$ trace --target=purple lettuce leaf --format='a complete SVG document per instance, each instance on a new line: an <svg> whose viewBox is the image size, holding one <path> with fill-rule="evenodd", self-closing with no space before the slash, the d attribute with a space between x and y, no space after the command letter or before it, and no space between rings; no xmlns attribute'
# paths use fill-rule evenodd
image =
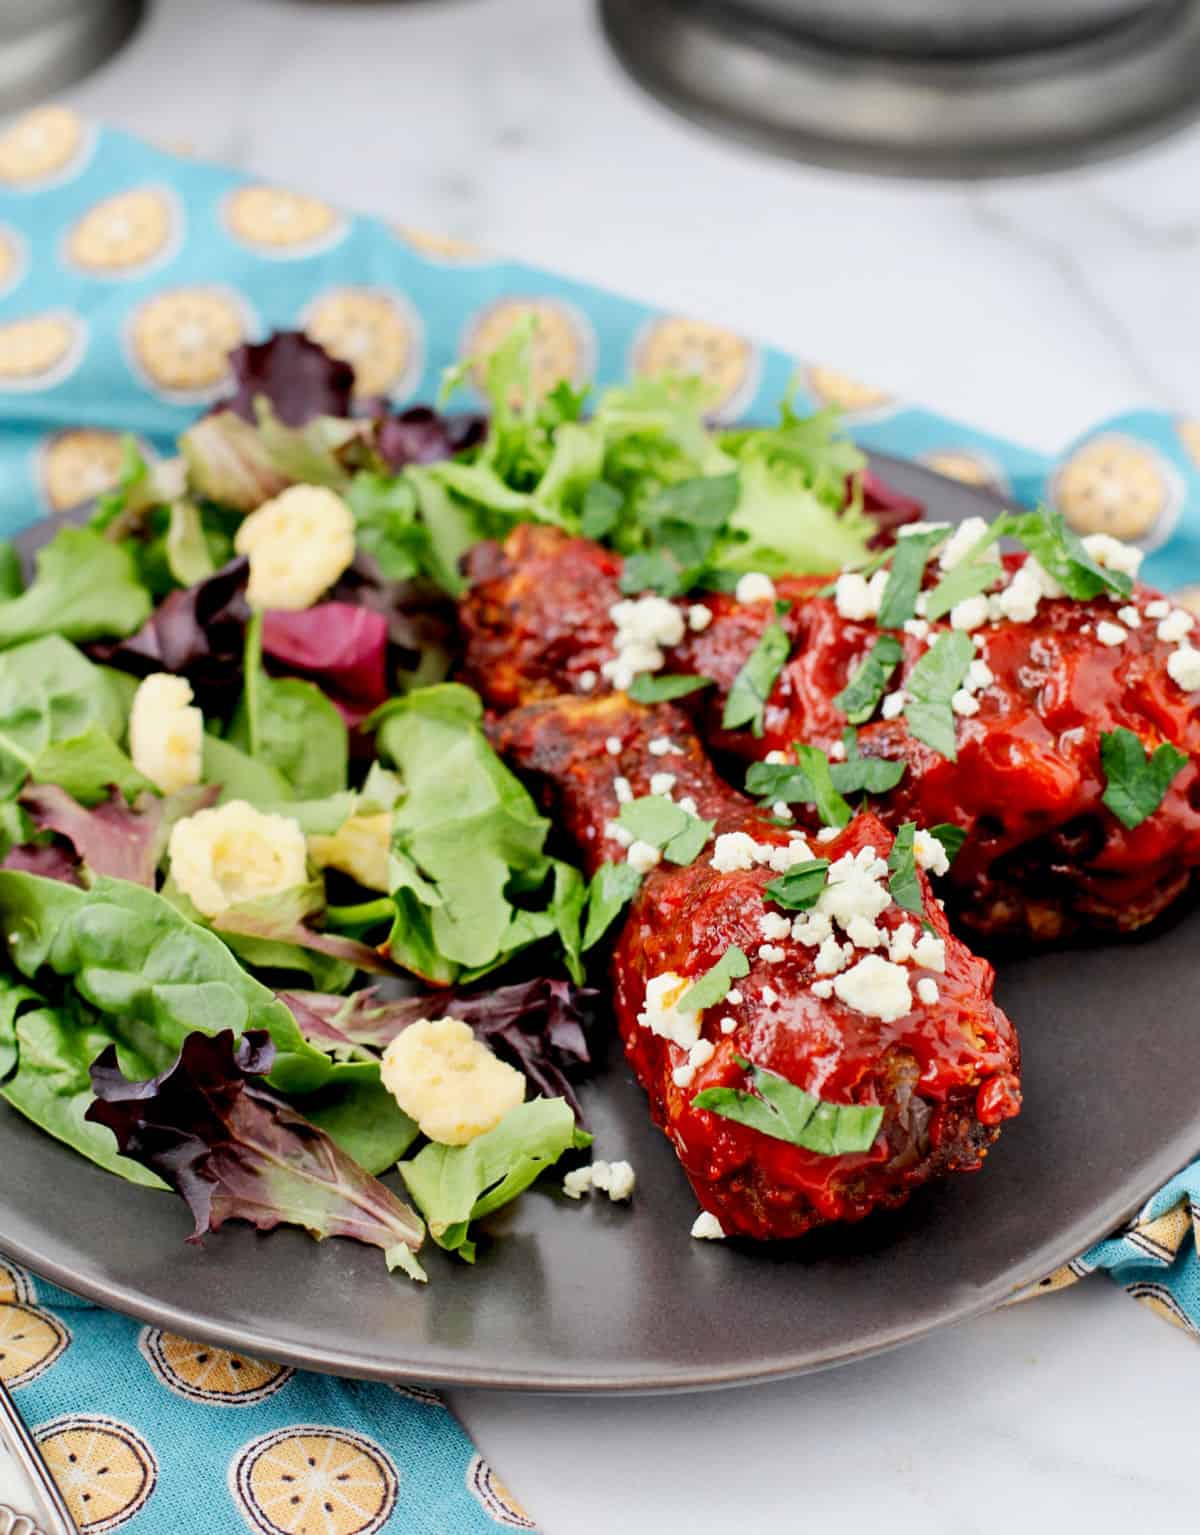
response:
<svg viewBox="0 0 1200 1535"><path fill-rule="evenodd" d="M89 810L55 784L28 785L19 800L38 830L53 832L73 848L76 859L94 874L106 875L154 888L156 871L174 822L214 803L219 794L219 786L195 786L164 797L142 792L131 807L117 788L111 788L107 800ZM54 875L79 884L76 863L66 873ZM50 873L49 867L32 869L30 865L6 861L6 867L24 867L32 872Z"/></svg>
<svg viewBox="0 0 1200 1535"><path fill-rule="evenodd" d="M270 669L317 682L352 727L389 698L387 661L388 623L384 615L359 604L331 601L297 612L272 611L264 614L262 634L263 654L271 662Z"/></svg>
<svg viewBox="0 0 1200 1535"><path fill-rule="evenodd" d="M215 408L231 410L252 425L257 421L253 402L261 395L269 401L277 418L290 427L300 427L318 416L350 417L355 373L350 365L333 357L301 331L278 331L262 343L241 345L229 354L229 364L235 383L235 391Z"/></svg>
<svg viewBox="0 0 1200 1535"><path fill-rule="evenodd" d="M447 459L484 441L487 430L487 418L479 414L446 415L420 404L393 415L376 413L375 447L379 455L393 471L412 464L427 464Z"/></svg>
<svg viewBox="0 0 1200 1535"><path fill-rule="evenodd" d="M403 1030L418 1020L450 1016L462 1019L504 1059L522 1071L532 1085L546 1097L566 1097L578 1117L583 1117L572 1084L587 1077L594 1069L600 1038L592 1007L597 991L578 987L563 979L544 977L482 991L443 991L393 999L382 999L375 988L362 989L347 997L311 992L280 993L307 1039L319 1048L344 1050L362 1044L381 1051Z"/></svg>
<svg viewBox="0 0 1200 1535"><path fill-rule="evenodd" d="M864 470L861 476L861 484L864 512L876 523L877 531L869 541L868 547L872 549L887 547L894 543L899 527L922 520L925 510L923 503L903 494L870 470ZM846 494L850 494L852 482L848 482Z"/></svg>
<svg viewBox="0 0 1200 1535"><path fill-rule="evenodd" d="M419 579L391 580L383 575L377 562L369 555L361 551L330 593L331 601L351 604L381 615L387 622L390 669L414 673L421 668L417 683L424 684L443 680L447 674L459 639L454 601L432 583Z"/></svg>
<svg viewBox="0 0 1200 1535"><path fill-rule="evenodd" d="M229 1220L246 1220L263 1232L282 1224L300 1226L318 1241L330 1236L347 1237L382 1249L390 1270L399 1267L415 1277L424 1277L413 1256L423 1240L423 1224L411 1208L340 1150L332 1139L264 1087L260 1079L272 1066L275 1049L266 1032L250 1031L238 1043L230 1030L215 1035L189 1034L173 1067L146 1082L128 1082L119 1069L115 1047L105 1050L90 1068L96 1098L85 1117L112 1130L122 1154L157 1173L185 1199L195 1220L194 1243Z"/></svg>
<svg viewBox="0 0 1200 1535"><path fill-rule="evenodd" d="M217 932L292 945L344 961L358 969L382 976L396 977L404 973L386 954L357 939L314 929L281 901L273 911L271 898L229 909L212 921Z"/></svg>
<svg viewBox="0 0 1200 1535"><path fill-rule="evenodd" d="M57 836L46 842L30 842L11 848L5 856L0 867L34 874L83 888L81 863L70 844L63 838Z"/></svg>

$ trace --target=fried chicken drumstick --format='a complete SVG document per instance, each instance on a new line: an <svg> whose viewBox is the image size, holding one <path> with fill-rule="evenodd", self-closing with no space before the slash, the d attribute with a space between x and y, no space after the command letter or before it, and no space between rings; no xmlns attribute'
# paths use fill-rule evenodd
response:
<svg viewBox="0 0 1200 1535"><path fill-rule="evenodd" d="M860 814L843 830L812 842L773 821L715 775L686 716L670 704L646 708L617 693L593 700L564 696L510 712L492 728L495 746L544 793L590 874L607 861L649 869L620 931L612 962L616 1016L626 1053L700 1201L725 1234L791 1239L821 1224L859 1219L875 1208L896 1206L932 1177L977 1169L1005 1119L1019 1111L1018 1046L1012 1025L992 999L993 969L953 937L922 873L913 875L923 918L897 904L887 886L892 835L874 815ZM635 842L619 820L634 803L713 824L694 838L688 863ZM827 859L820 896L782 905L767 885ZM688 988L721 964L737 977L703 1008L689 1007ZM698 1094L717 1089L751 1111L752 1122L696 1104ZM862 1148L845 1151L836 1106L842 1110ZM759 1091L784 1111L774 1116ZM821 1100L806 1133L799 1127ZM749 963L731 965L735 950Z"/></svg>
<svg viewBox="0 0 1200 1535"><path fill-rule="evenodd" d="M915 737L903 712L889 716L889 698L858 734L858 752L906 764L900 783L873 802L886 825L956 823L969 833L951 871L949 896L956 917L978 934L1025 935L1044 942L1086 928L1132 930L1151 920L1175 900L1200 862L1200 724L1192 618L1140 585L1122 606L1108 595L1082 601L1037 592L1034 561L1004 556L1005 591L983 623L971 624L978 666L953 701L954 762ZM622 558L592 542L540 525L521 525L503 543L478 545L469 560L471 587L460 608L467 644L467 679L500 711L561 693L604 693L622 678L612 609L621 601ZM788 577L775 582L789 651L764 706L762 734L723 728L723 708L735 679L777 611L770 600L741 601L726 592L676 602L675 641L664 640L659 658L664 672L702 676L715 683L688 701L707 747L750 761L808 742L837 758L848 718L835 701L882 633L876 622L830 591L828 577ZM1169 742L1187 757L1153 813L1131 829L1106 804L1101 738L1123 727L1150 753ZM903 652L890 682L891 702L901 705L914 668L949 622L915 619L894 634Z"/></svg>

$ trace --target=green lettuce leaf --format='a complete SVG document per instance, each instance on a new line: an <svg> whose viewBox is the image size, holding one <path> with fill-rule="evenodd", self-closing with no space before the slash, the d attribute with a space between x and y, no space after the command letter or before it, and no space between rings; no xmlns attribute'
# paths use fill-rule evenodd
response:
<svg viewBox="0 0 1200 1535"><path fill-rule="evenodd" d="M35 581L20 595L0 602L0 648L52 634L77 642L130 635L139 628L151 612L151 594L138 579L130 551L91 529L66 526L35 555Z"/></svg>
<svg viewBox="0 0 1200 1535"><path fill-rule="evenodd" d="M105 668L96 667L65 639L52 635L26 643L0 654L0 796L13 796L54 745L85 738L94 744L96 731L115 743L124 736L125 707ZM78 766L78 748L73 748L69 754Z"/></svg>

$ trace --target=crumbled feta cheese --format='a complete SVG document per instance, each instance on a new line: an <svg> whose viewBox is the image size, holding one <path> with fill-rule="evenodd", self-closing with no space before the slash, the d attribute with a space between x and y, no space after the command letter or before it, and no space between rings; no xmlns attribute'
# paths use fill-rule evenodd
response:
<svg viewBox="0 0 1200 1535"><path fill-rule="evenodd" d="M569 1198L578 1200L585 1194L590 1192L592 1187L593 1169L591 1164L574 1169L567 1173L563 1180L562 1187L563 1193Z"/></svg>
<svg viewBox="0 0 1200 1535"><path fill-rule="evenodd" d="M878 604L873 604L867 579L859 572L843 572L837 579L835 586L835 605L840 616L853 621L863 621L878 614Z"/></svg>
<svg viewBox="0 0 1200 1535"><path fill-rule="evenodd" d="M964 688L960 688L952 695L951 706L955 713L965 717L972 716L979 712L980 706L978 699Z"/></svg>
<svg viewBox="0 0 1200 1535"><path fill-rule="evenodd" d="M622 743L619 737L611 736L606 739L605 746L607 754L614 757L619 756L622 750Z"/></svg>
<svg viewBox="0 0 1200 1535"><path fill-rule="evenodd" d="M1171 610L1171 603L1166 598L1157 598L1147 603L1145 610L1146 616L1151 619L1157 620L1167 617Z"/></svg>
<svg viewBox="0 0 1200 1535"><path fill-rule="evenodd" d="M731 987L726 994L726 1001L731 1005L739 1005L743 1000L743 995L739 988Z"/></svg>
<svg viewBox="0 0 1200 1535"><path fill-rule="evenodd" d="M390 810L350 816L333 835L311 835L308 839L308 848L311 859L318 867L335 869L350 876L367 889L388 892L391 888L390 862L392 815Z"/></svg>
<svg viewBox="0 0 1200 1535"><path fill-rule="evenodd" d="M837 977L833 984L834 991L841 1000L858 1012L890 1022L903 1016L913 1008L906 969L873 953L858 961L854 966Z"/></svg>
<svg viewBox="0 0 1200 1535"><path fill-rule="evenodd" d="M1086 536L1082 540L1083 546L1091 558L1106 569L1136 577L1144 557L1143 551L1108 534L1098 533Z"/></svg>
<svg viewBox="0 0 1200 1535"><path fill-rule="evenodd" d="M946 850L940 840L927 830L918 828L914 833L913 844L914 858L918 867L935 875L943 875L947 873L950 865Z"/></svg>
<svg viewBox="0 0 1200 1535"><path fill-rule="evenodd" d="M594 670L588 669L581 673L577 680L578 690L584 693L588 693L594 690L598 681L597 674Z"/></svg>
<svg viewBox="0 0 1200 1535"><path fill-rule="evenodd" d="M916 535L923 535L937 531L949 532L952 526L949 522L937 521L920 521L902 525L895 530L897 537L904 537Z"/></svg>
<svg viewBox="0 0 1200 1535"><path fill-rule="evenodd" d="M663 648L678 644L684 636L684 619L679 609L665 598L649 594L637 598L618 601L608 611L616 630L614 642L616 656L602 663L601 671L618 690L628 690L637 674L659 670L665 660Z"/></svg>
<svg viewBox="0 0 1200 1535"><path fill-rule="evenodd" d="M760 996L762 1003L767 1006L773 1006L778 1000L778 995L771 985L766 985L761 988Z"/></svg>
<svg viewBox="0 0 1200 1535"><path fill-rule="evenodd" d="M606 1193L613 1203L630 1199L636 1185L636 1175L629 1161L621 1160L610 1163L602 1160L598 1160L592 1163L592 1183L594 1188Z"/></svg>
<svg viewBox="0 0 1200 1535"><path fill-rule="evenodd" d="M1040 600L1044 594L1035 573L1030 569L1028 560L1014 574L1011 580L997 596L989 601L989 616L1005 618L1015 622L1031 622L1035 617Z"/></svg>
<svg viewBox="0 0 1200 1535"><path fill-rule="evenodd" d="M772 807L772 813L777 820L790 821L794 819L794 814L787 802L782 800L774 803Z"/></svg>
<svg viewBox="0 0 1200 1535"><path fill-rule="evenodd" d="M735 1019L731 1017L725 1017L720 1022L720 1030L723 1035L731 1035L736 1031L737 1023Z"/></svg>
<svg viewBox="0 0 1200 1535"><path fill-rule="evenodd" d="M927 933L921 936L914 945L913 958L918 966L941 972L945 971L945 941Z"/></svg>
<svg viewBox="0 0 1200 1535"><path fill-rule="evenodd" d="M659 757L667 755L683 755L683 750L668 738L658 737L649 741L647 749L651 755Z"/></svg>
<svg viewBox="0 0 1200 1535"><path fill-rule="evenodd" d="M1125 604L1118 609L1118 618L1127 628L1136 630L1141 627L1142 619L1137 607L1131 604Z"/></svg>
<svg viewBox="0 0 1200 1535"><path fill-rule="evenodd" d="M809 947L818 947L833 935L833 926L831 918L824 912L817 910L811 910L794 919L792 927L792 939Z"/></svg>
<svg viewBox="0 0 1200 1535"><path fill-rule="evenodd" d="M751 870L755 864L758 845L749 834L741 832L719 834L715 841L710 862L712 868L722 873Z"/></svg>
<svg viewBox="0 0 1200 1535"><path fill-rule="evenodd" d="M676 775L668 772L660 772L652 775L650 781L650 795L665 797L669 796L677 781Z"/></svg>
<svg viewBox="0 0 1200 1535"><path fill-rule="evenodd" d="M797 838L784 845L772 846L767 861L772 871L782 874L797 864L810 861L813 857L812 850L802 838Z"/></svg>
<svg viewBox="0 0 1200 1535"><path fill-rule="evenodd" d="M840 834L840 829L836 827L825 827L816 832L816 839L818 843L825 844L837 839Z"/></svg>
<svg viewBox="0 0 1200 1535"><path fill-rule="evenodd" d="M246 599L255 610L306 610L334 584L355 559L355 516L344 499L329 488L297 483L262 504L242 521L233 540L236 553L249 557L249 572Z"/></svg>
<svg viewBox="0 0 1200 1535"><path fill-rule="evenodd" d="M613 788L618 803L623 805L632 802L634 795L628 779L623 776L618 776L613 779Z"/></svg>
<svg viewBox="0 0 1200 1535"><path fill-rule="evenodd" d="M969 663L964 681L964 685L969 692L976 693L991 685L995 679L992 671L985 660L977 657Z"/></svg>
<svg viewBox="0 0 1200 1535"><path fill-rule="evenodd" d="M988 526L984 518L975 516L968 518L958 525L942 550L939 559L939 565L943 571L948 571L961 563L975 545L987 534Z"/></svg>
<svg viewBox="0 0 1200 1535"><path fill-rule="evenodd" d="M915 610L918 617L923 618L927 618L928 612L928 594L922 590L917 596L915 603Z"/></svg>
<svg viewBox="0 0 1200 1535"><path fill-rule="evenodd" d="M939 990L936 982L931 977L922 977L917 981L916 988L917 995L920 1001L929 1006L935 1005L939 999Z"/></svg>
<svg viewBox="0 0 1200 1535"><path fill-rule="evenodd" d="M689 629L694 632L702 632L708 628L713 618L712 610L707 606L701 603L696 603L689 607L687 616Z"/></svg>
<svg viewBox="0 0 1200 1535"><path fill-rule="evenodd" d="M725 1233L716 1217L708 1211L701 1211L696 1218L691 1228L690 1234L693 1238L703 1240L720 1240L725 1237Z"/></svg>
<svg viewBox="0 0 1200 1535"><path fill-rule="evenodd" d="M819 975L833 975L844 969L853 953L853 948L850 944L844 947L834 938L830 936L820 945L814 965L815 972Z"/></svg>
<svg viewBox="0 0 1200 1535"><path fill-rule="evenodd" d="M775 941L789 938L791 931L791 920L779 912L769 911L763 913L759 920L759 930L763 939L769 941Z"/></svg>
<svg viewBox="0 0 1200 1535"><path fill-rule="evenodd" d="M827 759L832 762L837 762L844 761L846 757L846 747L844 742L840 740L831 743L826 753Z"/></svg>
<svg viewBox="0 0 1200 1535"><path fill-rule="evenodd" d="M694 816L698 815L699 811L697 802L694 797L689 795L680 797L678 802L679 806L687 813Z"/></svg>
<svg viewBox="0 0 1200 1535"><path fill-rule="evenodd" d="M892 932L889 944L888 958L894 963L903 963L912 959L920 931L911 923L903 923Z"/></svg>
<svg viewBox="0 0 1200 1535"><path fill-rule="evenodd" d="M864 916L855 915L845 925L845 932L852 945L857 948L868 949L883 947L887 940L887 936L879 927Z"/></svg>
<svg viewBox="0 0 1200 1535"><path fill-rule="evenodd" d="M813 982L810 989L814 995L823 1000L827 1000L831 998L833 994L833 980L823 979Z"/></svg>
<svg viewBox="0 0 1200 1535"><path fill-rule="evenodd" d="M474 1033L470 1026L460 1019L445 1017L434 1020L420 1020L409 1025L387 1046L381 1065L381 1082L430 1140L446 1145L464 1145L494 1127L525 1099L524 1075L500 1059Z"/></svg>
<svg viewBox="0 0 1200 1535"><path fill-rule="evenodd" d="M985 595L979 594L963 600L953 606L948 616L952 629L969 632L980 627L988 621L989 611L988 601Z"/></svg>
<svg viewBox="0 0 1200 1535"><path fill-rule="evenodd" d="M881 717L885 720L891 720L900 716L903 712L908 700L908 694L902 689L897 689L886 694L883 698L880 709Z"/></svg>
<svg viewBox="0 0 1200 1535"><path fill-rule="evenodd" d="M1183 643L1169 656L1166 665L1168 674L1184 692L1191 692L1200 689L1200 650L1187 643Z"/></svg>
<svg viewBox="0 0 1200 1535"><path fill-rule="evenodd" d="M232 800L219 807L204 809L175 823L168 844L173 881L204 916L214 917L237 905L302 887L307 883L307 847L300 823L288 816L261 812L244 800Z"/></svg>
<svg viewBox="0 0 1200 1535"><path fill-rule="evenodd" d="M1196 621L1193 615L1183 609L1175 608L1158 624L1157 633L1160 640L1169 643L1179 642L1192 630Z"/></svg>
<svg viewBox="0 0 1200 1535"><path fill-rule="evenodd" d="M699 1040L703 1010L681 1012L678 1008L679 1001L691 987L692 982L672 971L667 971L649 979L646 986L643 1010L638 1014L638 1024L688 1050Z"/></svg>
<svg viewBox="0 0 1200 1535"><path fill-rule="evenodd" d="M695 1075L695 1069L689 1062L685 1061L672 1069L672 1082L678 1087L685 1088L690 1087Z"/></svg>
<svg viewBox="0 0 1200 1535"><path fill-rule="evenodd" d="M645 874L659 864L662 856L660 850L639 839L632 842L628 849L626 857L628 863L638 874Z"/></svg>
<svg viewBox="0 0 1200 1535"><path fill-rule="evenodd" d="M929 621L923 618L915 617L905 621L903 625L904 632L912 637L923 639L929 634L930 628Z"/></svg>
<svg viewBox="0 0 1200 1535"><path fill-rule="evenodd" d="M765 961L772 964L782 962L786 956L786 951L780 946L768 943L762 943L757 951L759 957Z"/></svg>
<svg viewBox="0 0 1200 1535"><path fill-rule="evenodd" d="M712 1041L700 1038L689 1050L689 1064L695 1067L704 1066L713 1056L716 1048Z"/></svg>
<svg viewBox="0 0 1200 1535"><path fill-rule="evenodd" d="M862 916L873 923L891 903L891 895L886 885L887 864L876 857L873 847L864 847L857 855L848 853L831 864L827 874L827 882L816 902L816 910L826 914L844 930L853 917Z"/></svg>
<svg viewBox="0 0 1200 1535"><path fill-rule="evenodd" d="M153 673L141 681L134 696L129 719L129 748L134 767L166 795L199 783L202 777L204 722L202 711L193 705L193 690L185 678L166 673Z"/></svg>
<svg viewBox="0 0 1200 1535"><path fill-rule="evenodd" d="M604 833L605 837L618 843L622 848L627 849L631 846L634 840L633 835L617 821L611 820L605 824Z"/></svg>
<svg viewBox="0 0 1200 1535"><path fill-rule="evenodd" d="M768 752L764 759L765 763L772 765L781 765L785 764L787 760L787 756L784 751L775 749Z"/></svg>
<svg viewBox="0 0 1200 1535"><path fill-rule="evenodd" d="M1127 630L1119 624L1114 623L1108 620L1100 620L1096 625L1096 636L1100 643L1107 647L1116 647L1121 645L1127 637Z"/></svg>
<svg viewBox="0 0 1200 1535"><path fill-rule="evenodd" d="M776 595L776 589L772 580L762 572L751 572L742 575L736 584L735 595L737 602L746 604L763 601L773 601Z"/></svg>

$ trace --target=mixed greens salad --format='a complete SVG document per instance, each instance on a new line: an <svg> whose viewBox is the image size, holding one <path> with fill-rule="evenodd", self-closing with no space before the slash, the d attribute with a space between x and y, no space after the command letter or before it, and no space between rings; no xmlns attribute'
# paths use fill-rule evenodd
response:
<svg viewBox="0 0 1200 1535"><path fill-rule="evenodd" d="M14 550L0 549L0 1095L19 1112L114 1175L185 1197L200 1235L233 1218L361 1239L416 1278L423 1236L471 1261L474 1222L519 1195L546 1168L590 1144L575 1089L598 1059L603 938L639 880L629 866L606 866L590 883L557 848L552 826L488 743L479 696L452 679L460 560L474 543L533 519L597 537L624 554L628 589L663 593L733 585L739 575L861 566L889 524L917 511L875 483L829 413L801 418L785 400L777 426L714 431L695 380L643 379L592 399L564 382L539 401L529 387L529 331L517 329L496 352L454 371L446 396L472 379L487 397L487 416L352 403L353 373L302 335L285 333L234 354L235 393L186 431L174 460L150 461L130 442L120 483L81 524L62 527L40 551L27 586ZM610 1194L628 1196L631 1176L612 1176Z"/></svg>

